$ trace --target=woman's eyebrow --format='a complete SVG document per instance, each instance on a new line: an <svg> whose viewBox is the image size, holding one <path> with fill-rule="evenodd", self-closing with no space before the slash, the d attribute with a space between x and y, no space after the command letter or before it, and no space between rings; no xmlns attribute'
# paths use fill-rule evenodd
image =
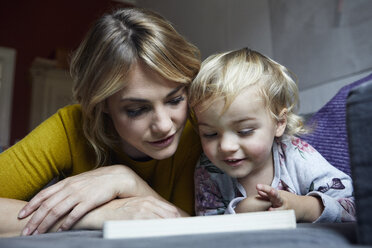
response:
<svg viewBox="0 0 372 248"><path fill-rule="evenodd" d="M143 103L142 102L144 103L149 102L148 100L140 98L124 98L120 99L120 102L130 101L131 102L139 102Z"/></svg>
<svg viewBox="0 0 372 248"><path fill-rule="evenodd" d="M181 85L177 87L170 92L168 93L166 97L169 97L175 94L182 89L182 90L186 87L183 85Z"/></svg>
<svg viewBox="0 0 372 248"><path fill-rule="evenodd" d="M139 102L143 103L150 102L146 99L138 98L134 98L130 97L128 98L124 98L120 99L120 102L128 101L133 102ZM182 90L186 87L183 85L181 85L177 87L169 92L166 96L166 98L167 98L175 94L181 90Z"/></svg>

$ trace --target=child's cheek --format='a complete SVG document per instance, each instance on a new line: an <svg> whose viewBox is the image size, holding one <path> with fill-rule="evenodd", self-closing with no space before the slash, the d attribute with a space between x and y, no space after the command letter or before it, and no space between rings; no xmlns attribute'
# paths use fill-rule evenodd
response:
<svg viewBox="0 0 372 248"><path fill-rule="evenodd" d="M202 144L203 150L205 154L209 159L212 163L216 164L217 160L218 161L217 157L218 151L217 146L213 145L213 143L211 142L203 142L202 140Z"/></svg>
<svg viewBox="0 0 372 248"><path fill-rule="evenodd" d="M248 148L246 152L249 157L253 160L260 160L258 161L266 160L267 158L271 153L271 147L264 144L257 143L255 144L251 144Z"/></svg>

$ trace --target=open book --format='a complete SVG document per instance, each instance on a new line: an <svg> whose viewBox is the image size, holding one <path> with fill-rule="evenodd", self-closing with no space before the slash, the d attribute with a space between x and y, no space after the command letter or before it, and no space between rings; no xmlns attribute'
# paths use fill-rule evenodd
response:
<svg viewBox="0 0 372 248"><path fill-rule="evenodd" d="M284 210L280 211L274 211L256 212L228 215L203 216L168 219L134 220L108 221L104 222L103 237L108 239L157 237L164 236L188 235L214 233L229 232L248 231L274 229L291 229L296 228L296 220L294 210Z"/></svg>

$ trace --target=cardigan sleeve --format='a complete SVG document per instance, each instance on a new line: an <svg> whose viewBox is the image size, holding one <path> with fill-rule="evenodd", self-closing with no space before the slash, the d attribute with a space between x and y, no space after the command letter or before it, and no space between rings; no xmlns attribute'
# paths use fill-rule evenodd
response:
<svg viewBox="0 0 372 248"><path fill-rule="evenodd" d="M195 171L195 206L197 215L212 215L223 214L228 213L228 206L231 201L236 197L237 190L236 189L236 183L233 179L218 168L203 154L202 154L199 161Z"/></svg>
<svg viewBox="0 0 372 248"><path fill-rule="evenodd" d="M286 166L288 170L289 176L292 180L293 189L297 194L313 196L319 197L322 201L324 209L320 217L314 222L342 222L355 221L355 206L354 202L352 180L349 176L332 165L318 152L306 142L298 138L294 137L287 144L285 158L286 156Z"/></svg>

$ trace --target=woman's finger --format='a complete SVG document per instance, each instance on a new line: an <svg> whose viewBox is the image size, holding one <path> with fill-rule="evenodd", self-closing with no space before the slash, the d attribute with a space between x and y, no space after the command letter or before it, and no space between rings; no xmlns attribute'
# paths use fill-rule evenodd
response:
<svg viewBox="0 0 372 248"><path fill-rule="evenodd" d="M113 211L110 211L112 215L109 219L148 219L156 217L157 218L172 218L179 217L180 215L176 208L173 206L156 198L151 196L145 197L135 197L123 199L124 203L123 204L119 202L119 206L114 207ZM111 203L118 203L116 199Z"/></svg>
<svg viewBox="0 0 372 248"><path fill-rule="evenodd" d="M147 200L149 204L149 208L160 217L163 218L171 218L180 217L180 215L176 208L176 207L173 206L165 202L160 200L153 197L147 197Z"/></svg>
<svg viewBox="0 0 372 248"><path fill-rule="evenodd" d="M81 203L77 205L76 205L73 210L69 213L67 215L62 224L60 225L59 230L67 230L71 229L74 224L82 217L88 212L95 208L90 205L82 203Z"/></svg>
<svg viewBox="0 0 372 248"><path fill-rule="evenodd" d="M65 216L69 214L70 210L75 208L78 204L78 203L77 199L74 199L70 197L64 200L56 205L55 207L51 209L45 217L39 224L37 227L38 232L40 233L44 233L46 232Z"/></svg>
<svg viewBox="0 0 372 248"><path fill-rule="evenodd" d="M63 222L59 228L61 230L67 230L71 229L72 226L87 213L94 209L111 200L111 198L98 197L102 200L99 201L95 200L81 199L81 201L75 206L74 207L71 212L67 214Z"/></svg>
<svg viewBox="0 0 372 248"><path fill-rule="evenodd" d="M31 214L40 207L40 205L57 192L61 190L64 186L64 184L62 181L45 189L41 191L37 194L19 211L18 218L23 219L21 218L25 218Z"/></svg>
<svg viewBox="0 0 372 248"><path fill-rule="evenodd" d="M48 199L44 201L34 213L33 215L26 225L22 233L24 235L28 235L32 233L37 229L39 233L44 233L63 216L67 213L77 204L77 200L73 198L67 198L68 194L64 190L53 195ZM43 224L40 228L41 222Z"/></svg>

